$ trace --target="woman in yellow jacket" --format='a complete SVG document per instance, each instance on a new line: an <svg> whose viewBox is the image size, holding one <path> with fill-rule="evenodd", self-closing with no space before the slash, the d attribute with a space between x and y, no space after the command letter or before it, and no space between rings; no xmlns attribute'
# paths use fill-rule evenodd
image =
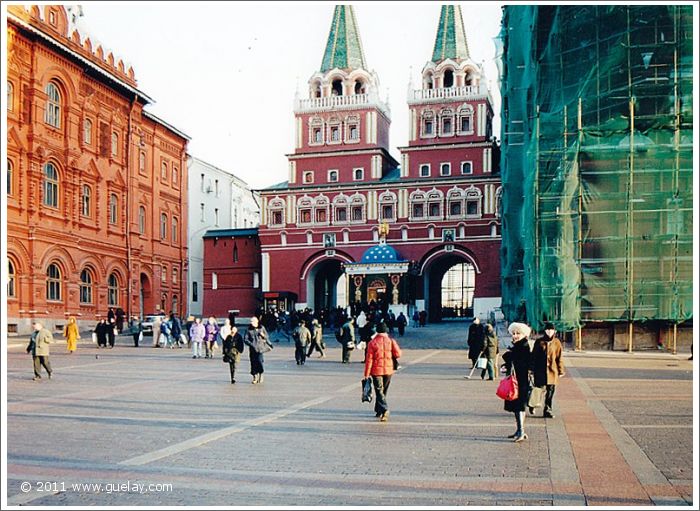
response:
<svg viewBox="0 0 700 511"><path fill-rule="evenodd" d="M77 347L77 342L80 338L78 329L75 317L70 317L68 324L64 328L63 335L66 339L67 343L67 349L69 353L73 353Z"/></svg>

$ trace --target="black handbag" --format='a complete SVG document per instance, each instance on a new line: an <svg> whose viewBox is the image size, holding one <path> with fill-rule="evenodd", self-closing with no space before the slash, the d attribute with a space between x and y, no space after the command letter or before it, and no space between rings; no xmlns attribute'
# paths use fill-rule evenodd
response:
<svg viewBox="0 0 700 511"><path fill-rule="evenodd" d="M362 380L362 402L372 402L372 383L371 378L366 378Z"/></svg>

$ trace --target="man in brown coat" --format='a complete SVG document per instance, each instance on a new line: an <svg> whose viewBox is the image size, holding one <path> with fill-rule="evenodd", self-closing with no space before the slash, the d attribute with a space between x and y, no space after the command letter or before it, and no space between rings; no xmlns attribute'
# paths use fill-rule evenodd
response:
<svg viewBox="0 0 700 511"><path fill-rule="evenodd" d="M556 330L553 324L549 322L545 324L545 335L535 341L532 352L532 367L535 387L546 387L544 409L543 417L548 418L554 418L552 411L552 402L555 391L555 387L558 383L559 377L564 375L564 367L562 359L562 345L560 340L555 336Z"/></svg>
<svg viewBox="0 0 700 511"><path fill-rule="evenodd" d="M40 321L34 321L34 332L27 348L27 352L32 354L33 358L34 376L33 381L41 380L40 370L42 365L45 369L50 380L52 373L51 365L49 359L50 349L50 345L53 341L53 337L50 331L46 329Z"/></svg>

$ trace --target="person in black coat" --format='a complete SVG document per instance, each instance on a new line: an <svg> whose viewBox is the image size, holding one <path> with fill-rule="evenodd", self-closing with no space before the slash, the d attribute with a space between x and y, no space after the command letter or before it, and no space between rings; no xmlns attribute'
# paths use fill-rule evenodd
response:
<svg viewBox="0 0 700 511"><path fill-rule="evenodd" d="M245 346L242 335L238 331L237 326L231 326L231 333L224 339L222 344L223 360L229 364L231 384L236 384L235 376L235 372L237 364L240 360L240 356L243 351Z"/></svg>
<svg viewBox="0 0 700 511"><path fill-rule="evenodd" d="M531 330L529 326L523 323L511 323L508 330L512 337L513 343L502 356L509 376L514 371L518 384L518 397L510 401L505 401L504 405L504 409L514 413L516 420L517 429L515 433L507 438L513 438L515 442L520 442L528 438L524 430L525 411L527 406L529 394L529 372L531 365L531 350L528 341Z"/></svg>
<svg viewBox="0 0 700 511"><path fill-rule="evenodd" d="M110 325L106 321L104 318L102 320L101 318L93 331L97 334L97 340L98 348L106 347L107 343L108 333L110 329Z"/></svg>
<svg viewBox="0 0 700 511"><path fill-rule="evenodd" d="M472 363L472 367L474 367L480 355L484 349L485 333L483 325L481 323L480 318L476 317L473 322L469 327L468 332L467 344L469 348L468 356Z"/></svg>

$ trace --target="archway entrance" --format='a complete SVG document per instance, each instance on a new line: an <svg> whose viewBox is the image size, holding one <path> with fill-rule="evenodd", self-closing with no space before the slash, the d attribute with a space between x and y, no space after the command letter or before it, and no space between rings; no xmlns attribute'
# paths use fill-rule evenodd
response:
<svg viewBox="0 0 700 511"><path fill-rule="evenodd" d="M383 278L374 278L369 281L367 289L367 302L378 302L380 301L385 302L387 298L386 294L387 292L387 284Z"/></svg>
<svg viewBox="0 0 700 511"><path fill-rule="evenodd" d="M473 316L473 300L476 283L476 270L473 264L461 255L449 254L441 257L432 263L425 277L425 294L427 302L428 321L435 322L450 319L465 319Z"/></svg>
<svg viewBox="0 0 700 511"><path fill-rule="evenodd" d="M340 261L335 259L326 259L314 266L309 272L307 280L307 306L312 308L315 312L325 308L328 309L347 305L346 294L346 278L341 266Z"/></svg>
<svg viewBox="0 0 700 511"><path fill-rule="evenodd" d="M149 314L155 312L151 309L153 308L151 294L151 288L149 280L146 274L142 273L140 274L139 297L139 316L142 321L147 309Z"/></svg>

